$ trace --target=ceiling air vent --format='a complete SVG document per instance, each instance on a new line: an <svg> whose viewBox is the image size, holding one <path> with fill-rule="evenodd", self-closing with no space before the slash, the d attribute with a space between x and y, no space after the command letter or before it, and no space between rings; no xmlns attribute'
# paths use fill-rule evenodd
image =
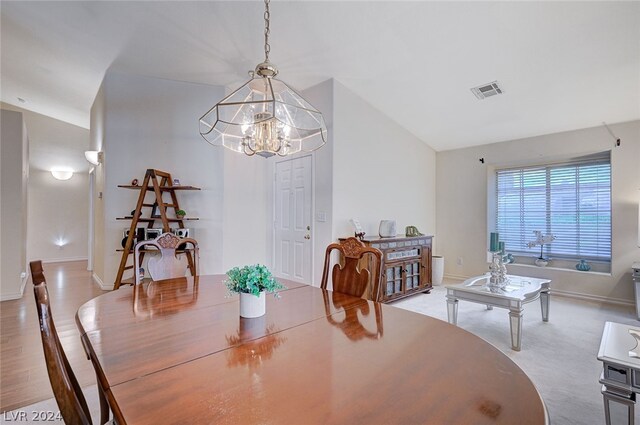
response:
<svg viewBox="0 0 640 425"><path fill-rule="evenodd" d="M497 81L493 81L493 82L481 85L470 89L477 98L481 100L491 96L502 94L504 92L502 88Z"/></svg>

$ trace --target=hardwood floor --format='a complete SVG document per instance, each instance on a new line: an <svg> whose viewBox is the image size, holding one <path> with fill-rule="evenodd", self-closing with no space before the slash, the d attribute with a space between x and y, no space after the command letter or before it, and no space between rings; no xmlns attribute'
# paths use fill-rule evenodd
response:
<svg viewBox="0 0 640 425"><path fill-rule="evenodd" d="M22 299L0 302L0 411L5 412L53 397L46 368L33 292L32 282L28 282ZM104 293L91 277L91 273L86 270L87 261L76 262L54 263L44 264L44 271L50 296L52 313L58 334L67 356L81 386L95 384L95 373L83 350L75 320L76 310L85 302Z"/></svg>

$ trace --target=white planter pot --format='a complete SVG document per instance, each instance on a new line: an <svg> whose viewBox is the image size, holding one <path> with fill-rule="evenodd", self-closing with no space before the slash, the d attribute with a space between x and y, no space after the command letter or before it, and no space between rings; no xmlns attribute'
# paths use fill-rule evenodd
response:
<svg viewBox="0 0 640 425"><path fill-rule="evenodd" d="M432 256L432 283L434 286L441 285L443 281L444 271L444 256Z"/></svg>
<svg viewBox="0 0 640 425"><path fill-rule="evenodd" d="M262 316L266 313L266 298L264 290L257 298L254 294L240 293L240 316L244 318L254 318Z"/></svg>
<svg viewBox="0 0 640 425"><path fill-rule="evenodd" d="M548 265L549 261L546 259L537 258L534 262L536 266L541 267L545 267Z"/></svg>

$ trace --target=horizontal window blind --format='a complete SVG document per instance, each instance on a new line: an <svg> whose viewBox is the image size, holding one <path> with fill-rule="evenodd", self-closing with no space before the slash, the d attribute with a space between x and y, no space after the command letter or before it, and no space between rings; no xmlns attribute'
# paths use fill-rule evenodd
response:
<svg viewBox="0 0 640 425"><path fill-rule="evenodd" d="M541 166L496 170L496 230L500 235L500 240L504 241L506 250L515 254L540 255L540 246L529 248L526 243L535 239L533 231L538 230L546 234L550 233L556 236L556 240L544 246L543 255L556 258L583 259L602 261L611 261L611 176L610 155L607 151L606 157L602 155L587 161Z"/></svg>

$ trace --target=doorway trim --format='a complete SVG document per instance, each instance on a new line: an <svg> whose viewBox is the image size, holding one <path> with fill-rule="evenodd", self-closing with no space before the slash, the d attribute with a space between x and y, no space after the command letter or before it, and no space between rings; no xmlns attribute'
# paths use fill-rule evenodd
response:
<svg viewBox="0 0 640 425"><path fill-rule="evenodd" d="M89 193L88 212L88 232L87 269L89 271L93 271L93 263L94 241L94 199L95 181L95 177L96 171L94 166L89 171L89 185L88 189Z"/></svg>
<svg viewBox="0 0 640 425"><path fill-rule="evenodd" d="M311 167L310 171L311 175L311 215L310 219L311 233L311 242L310 250L311 262L310 266L311 282L305 282L312 286L315 273L315 224L315 209L316 205L315 188L315 156L312 152L293 156L274 161L272 169L272 199L270 227L271 229L271 263L275 270L276 262L276 202L277 180L277 164L298 159L305 157L310 157L310 161Z"/></svg>

